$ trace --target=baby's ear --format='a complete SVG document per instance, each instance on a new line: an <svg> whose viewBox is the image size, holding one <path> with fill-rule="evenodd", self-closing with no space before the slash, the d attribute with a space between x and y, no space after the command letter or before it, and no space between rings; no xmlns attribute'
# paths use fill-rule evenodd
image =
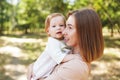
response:
<svg viewBox="0 0 120 80"><path fill-rule="evenodd" d="M50 36L49 29L47 29L46 32L48 35L49 36Z"/></svg>
<svg viewBox="0 0 120 80"><path fill-rule="evenodd" d="M49 31L48 33L47 33L49 37L50 35Z"/></svg>

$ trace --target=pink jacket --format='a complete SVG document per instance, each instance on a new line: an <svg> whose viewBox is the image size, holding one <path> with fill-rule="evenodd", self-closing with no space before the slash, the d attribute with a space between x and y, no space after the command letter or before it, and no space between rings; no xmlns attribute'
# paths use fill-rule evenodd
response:
<svg viewBox="0 0 120 80"><path fill-rule="evenodd" d="M69 61L56 66L56 67L52 73L51 74L51 75L44 79L42 80L88 80L89 72L89 68L87 64L85 63L87 62L84 62L79 54L74 54L74 58L73 59Z"/></svg>

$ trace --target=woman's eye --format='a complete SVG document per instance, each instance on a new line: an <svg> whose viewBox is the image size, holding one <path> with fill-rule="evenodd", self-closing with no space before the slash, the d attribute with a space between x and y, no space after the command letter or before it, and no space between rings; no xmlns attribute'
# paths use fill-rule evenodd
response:
<svg viewBox="0 0 120 80"><path fill-rule="evenodd" d="M72 25L71 24L67 24L66 27L67 29L71 30L72 29Z"/></svg>
<svg viewBox="0 0 120 80"><path fill-rule="evenodd" d="M66 26L66 30L71 31L72 29L72 27L68 26Z"/></svg>
<svg viewBox="0 0 120 80"><path fill-rule="evenodd" d="M72 29L72 27L68 26L68 29Z"/></svg>

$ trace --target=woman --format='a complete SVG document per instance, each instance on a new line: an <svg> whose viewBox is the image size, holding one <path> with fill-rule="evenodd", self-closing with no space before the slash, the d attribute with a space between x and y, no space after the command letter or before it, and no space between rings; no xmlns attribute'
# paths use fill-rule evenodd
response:
<svg viewBox="0 0 120 80"><path fill-rule="evenodd" d="M66 23L66 27L64 31L63 32L66 44L71 47L72 47L73 50L72 51L73 58L70 60L66 62L62 63L59 65L57 65L51 74L51 75L43 79L38 79L41 80L88 80L88 78L90 71L90 66L91 62L101 57L103 53L104 47L104 42L102 32L102 27L101 22L99 17L95 11L91 9L81 9L83 10L78 10L71 12L68 14L68 18Z"/></svg>

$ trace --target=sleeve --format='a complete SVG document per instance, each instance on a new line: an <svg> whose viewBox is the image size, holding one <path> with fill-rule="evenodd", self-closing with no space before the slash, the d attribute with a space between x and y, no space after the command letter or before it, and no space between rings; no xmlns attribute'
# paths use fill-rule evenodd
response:
<svg viewBox="0 0 120 80"><path fill-rule="evenodd" d="M41 77L47 76L47 73L49 73L52 66L50 66L51 64L50 63L52 63L51 60L45 51L38 57L38 58L35 62L33 66L33 69L34 79L37 79ZM45 64L46 62L46 66L44 66ZM48 61L49 59L49 62Z"/></svg>
<svg viewBox="0 0 120 80"><path fill-rule="evenodd" d="M54 61L58 64L60 64L61 63L63 59L67 54L70 50L66 49L63 48L67 46L66 45L60 41L51 37L49 37L48 40L48 42L45 50L47 51L49 56L51 56Z"/></svg>
<svg viewBox="0 0 120 80"><path fill-rule="evenodd" d="M87 65L85 63L81 62L67 62L67 64L63 64L66 66L63 66L57 69L57 71L54 71L51 75L44 79L42 80L88 80L89 71Z"/></svg>

